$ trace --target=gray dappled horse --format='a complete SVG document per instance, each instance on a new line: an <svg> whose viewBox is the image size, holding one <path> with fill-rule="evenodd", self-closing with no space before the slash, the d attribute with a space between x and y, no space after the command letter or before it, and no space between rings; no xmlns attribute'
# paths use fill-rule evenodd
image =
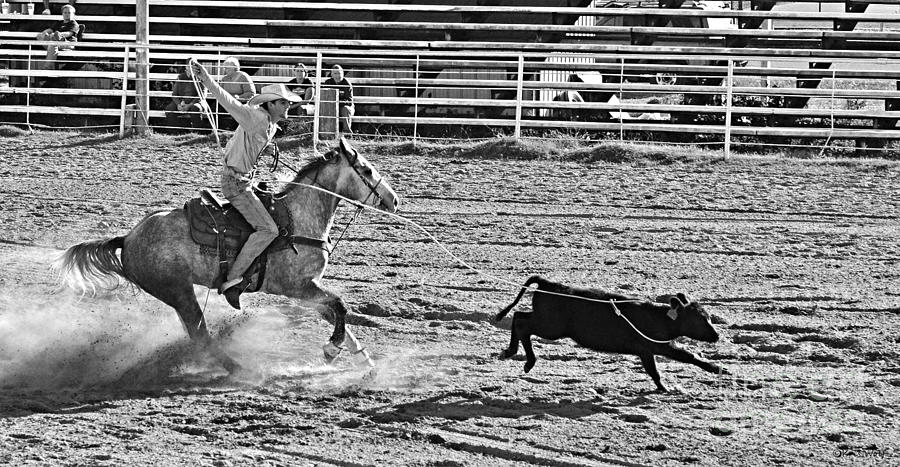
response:
<svg viewBox="0 0 900 467"><path fill-rule="evenodd" d="M109 289L118 284L118 277L124 278L175 309L193 342L209 349L230 373L238 365L212 342L192 284L212 287L220 271L217 256L203 254L191 238L184 209L151 213L141 221L125 236L89 241L70 247L56 263L62 278L71 286L85 290ZM282 197L290 212L294 234L316 239L327 239L340 199L324 192L299 185L313 185L388 212L396 212L400 199L369 162L342 138L340 144L323 156L309 161L299 170L291 183L277 196ZM297 245L296 252L291 248L269 253L267 271L260 291L303 300L312 303L322 315L334 323L333 334L323 348L327 362L332 362L346 344L349 351L362 354L371 366L371 361L351 332L345 328L346 305L340 297L322 287L320 282L328 261L328 253L320 247ZM121 248L121 260L115 253Z"/></svg>

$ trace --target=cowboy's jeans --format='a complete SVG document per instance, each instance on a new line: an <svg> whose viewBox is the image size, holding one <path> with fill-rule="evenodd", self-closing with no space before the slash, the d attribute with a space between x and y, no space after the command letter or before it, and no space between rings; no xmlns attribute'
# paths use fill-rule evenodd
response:
<svg viewBox="0 0 900 467"><path fill-rule="evenodd" d="M240 278L258 255L262 253L265 249L278 235L278 227L260 200L252 191L250 184L238 173L226 166L222 179L222 191L225 196L255 230L248 238L229 270L227 280Z"/></svg>

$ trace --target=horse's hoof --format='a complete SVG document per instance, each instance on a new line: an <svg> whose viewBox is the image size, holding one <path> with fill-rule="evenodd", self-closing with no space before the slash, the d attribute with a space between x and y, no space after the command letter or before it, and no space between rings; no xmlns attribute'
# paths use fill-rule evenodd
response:
<svg viewBox="0 0 900 467"><path fill-rule="evenodd" d="M324 357L326 364L331 364L343 350L343 348L335 345L330 341L323 346Z"/></svg>
<svg viewBox="0 0 900 467"><path fill-rule="evenodd" d="M375 365L367 349L363 348L358 351L353 353L353 359L358 366L365 366L374 369Z"/></svg>
<svg viewBox="0 0 900 467"><path fill-rule="evenodd" d="M229 357L224 359L220 359L220 363L227 372L231 375L241 370L242 366L234 360Z"/></svg>

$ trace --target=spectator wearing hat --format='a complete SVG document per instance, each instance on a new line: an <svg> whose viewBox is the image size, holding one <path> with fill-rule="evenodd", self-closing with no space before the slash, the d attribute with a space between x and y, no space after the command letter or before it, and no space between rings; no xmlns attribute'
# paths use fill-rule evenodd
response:
<svg viewBox="0 0 900 467"><path fill-rule="evenodd" d="M353 102L353 89L352 85L345 77L343 68L339 65L334 65L331 71L331 75L322 85L323 87L336 89L338 92L338 100L341 132L352 133L352 118L355 113L355 108Z"/></svg>
<svg viewBox="0 0 900 467"><path fill-rule="evenodd" d="M264 154L278 154L274 141L279 121L285 119L292 104L300 101L301 97L288 90L284 84L274 84L265 86L245 104L241 102L212 80L206 69L197 60L190 60L192 70L206 86L219 103L238 122L238 128L225 147L224 165L221 177L222 193L242 215L255 230L249 237L229 270L226 281L220 286L219 293L224 293L228 303L235 308L240 309L239 297L248 284L243 275L257 256L262 253L278 235L277 225L265 207L253 191L252 184L260 158Z"/></svg>

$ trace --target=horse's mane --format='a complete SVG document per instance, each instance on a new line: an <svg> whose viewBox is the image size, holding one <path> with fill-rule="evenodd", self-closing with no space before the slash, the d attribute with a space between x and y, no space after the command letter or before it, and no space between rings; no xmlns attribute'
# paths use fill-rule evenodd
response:
<svg viewBox="0 0 900 467"><path fill-rule="evenodd" d="M278 177L283 184L277 190L277 196L286 194L291 191L302 178L326 165L335 159L325 157L331 154L330 152L325 155L319 155L313 154L302 157L299 161L299 167L295 175L287 175Z"/></svg>

